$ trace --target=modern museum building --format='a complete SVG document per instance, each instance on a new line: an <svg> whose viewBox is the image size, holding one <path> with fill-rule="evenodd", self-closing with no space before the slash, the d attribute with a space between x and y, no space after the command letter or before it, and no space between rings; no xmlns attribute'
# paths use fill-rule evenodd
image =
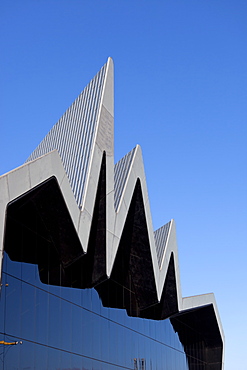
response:
<svg viewBox="0 0 247 370"><path fill-rule="evenodd" d="M224 336L213 293L184 298L181 293L176 238L175 223L173 219L158 230L153 230L141 149L139 145L114 165L114 134L113 63L110 57L106 63L32 153L25 164L0 177L0 247L1 251L0 330L0 369L111 370L121 369L144 370L223 370Z"/></svg>

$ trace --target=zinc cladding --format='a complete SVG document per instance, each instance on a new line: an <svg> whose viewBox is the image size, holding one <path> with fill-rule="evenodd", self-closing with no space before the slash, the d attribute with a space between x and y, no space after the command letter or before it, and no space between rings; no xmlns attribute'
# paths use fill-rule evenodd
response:
<svg viewBox="0 0 247 370"><path fill-rule="evenodd" d="M154 235L156 247L158 262L160 269L162 265L162 263L163 257L165 252L165 248L167 243L168 236L171 224L171 221L169 221L169 222L160 228L155 231L154 230Z"/></svg>
<svg viewBox="0 0 247 370"><path fill-rule="evenodd" d="M134 148L115 164L114 169L114 191L115 189L114 198L114 202L115 210L119 209L118 208L121 197L126 181L134 155L135 151L136 148Z"/></svg>
<svg viewBox="0 0 247 370"><path fill-rule="evenodd" d="M33 160L56 149L60 156L62 161L78 206L81 205L84 193L85 185L95 133L100 104L102 93L105 74L107 63L101 69L81 93L70 107L53 127L29 157L26 162Z"/></svg>

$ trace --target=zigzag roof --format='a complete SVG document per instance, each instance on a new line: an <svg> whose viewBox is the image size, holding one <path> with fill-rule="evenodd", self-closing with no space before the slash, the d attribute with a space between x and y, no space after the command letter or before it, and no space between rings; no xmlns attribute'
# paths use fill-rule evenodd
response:
<svg viewBox="0 0 247 370"><path fill-rule="evenodd" d="M44 283L55 284L80 288L95 287L100 295L104 306L126 308L129 315L154 319L179 318L174 325L185 348L187 354L191 356L193 338L184 335L184 325L189 325L194 331L202 332L207 349L202 355L202 360L208 363L207 369L222 369L224 336L213 293L192 297L182 298L179 273L178 255L174 219L154 232L153 228L141 149L138 145L114 166L113 133L114 118L113 93L113 63L110 57L107 62L33 152L24 165L0 177L0 243L13 260L35 263L39 265L41 279ZM39 232L40 251L36 257L31 249L31 242L26 242L27 246L22 258L18 249L14 249L16 234L10 230L21 228L29 241L34 237L31 231L32 220L34 213L44 226ZM44 250L44 239L47 247L53 250L51 266L45 266L42 257ZM123 297L122 302L113 298L120 293ZM191 359L189 363L191 369L197 369ZM208 319L211 323L211 330L208 326Z"/></svg>

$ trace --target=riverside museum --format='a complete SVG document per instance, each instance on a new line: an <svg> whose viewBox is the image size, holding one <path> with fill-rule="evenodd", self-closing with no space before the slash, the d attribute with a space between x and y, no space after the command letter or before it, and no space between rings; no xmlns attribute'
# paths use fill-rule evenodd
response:
<svg viewBox="0 0 247 370"><path fill-rule="evenodd" d="M113 135L114 122L113 81L113 63L111 57L55 125L23 165L0 177L0 247L1 251L0 334L0 369L107 370L127 369L142 370L223 370L224 336L213 293L185 298L181 296L175 225L173 219L158 230L153 231L141 149L138 145L114 166Z"/></svg>

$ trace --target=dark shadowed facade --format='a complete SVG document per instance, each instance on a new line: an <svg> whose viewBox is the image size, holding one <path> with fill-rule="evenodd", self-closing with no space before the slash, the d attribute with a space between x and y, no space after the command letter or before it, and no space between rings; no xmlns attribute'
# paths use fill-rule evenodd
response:
<svg viewBox="0 0 247 370"><path fill-rule="evenodd" d="M113 136L114 121L113 94L113 64L110 57L107 62L33 152L24 165L0 177L0 235L2 259L1 270L0 327L0 369L51 369L114 370L118 369L151 370L223 370L224 337L213 293L184 298L181 294L174 219L153 232L141 149L138 145L114 166Z"/></svg>

